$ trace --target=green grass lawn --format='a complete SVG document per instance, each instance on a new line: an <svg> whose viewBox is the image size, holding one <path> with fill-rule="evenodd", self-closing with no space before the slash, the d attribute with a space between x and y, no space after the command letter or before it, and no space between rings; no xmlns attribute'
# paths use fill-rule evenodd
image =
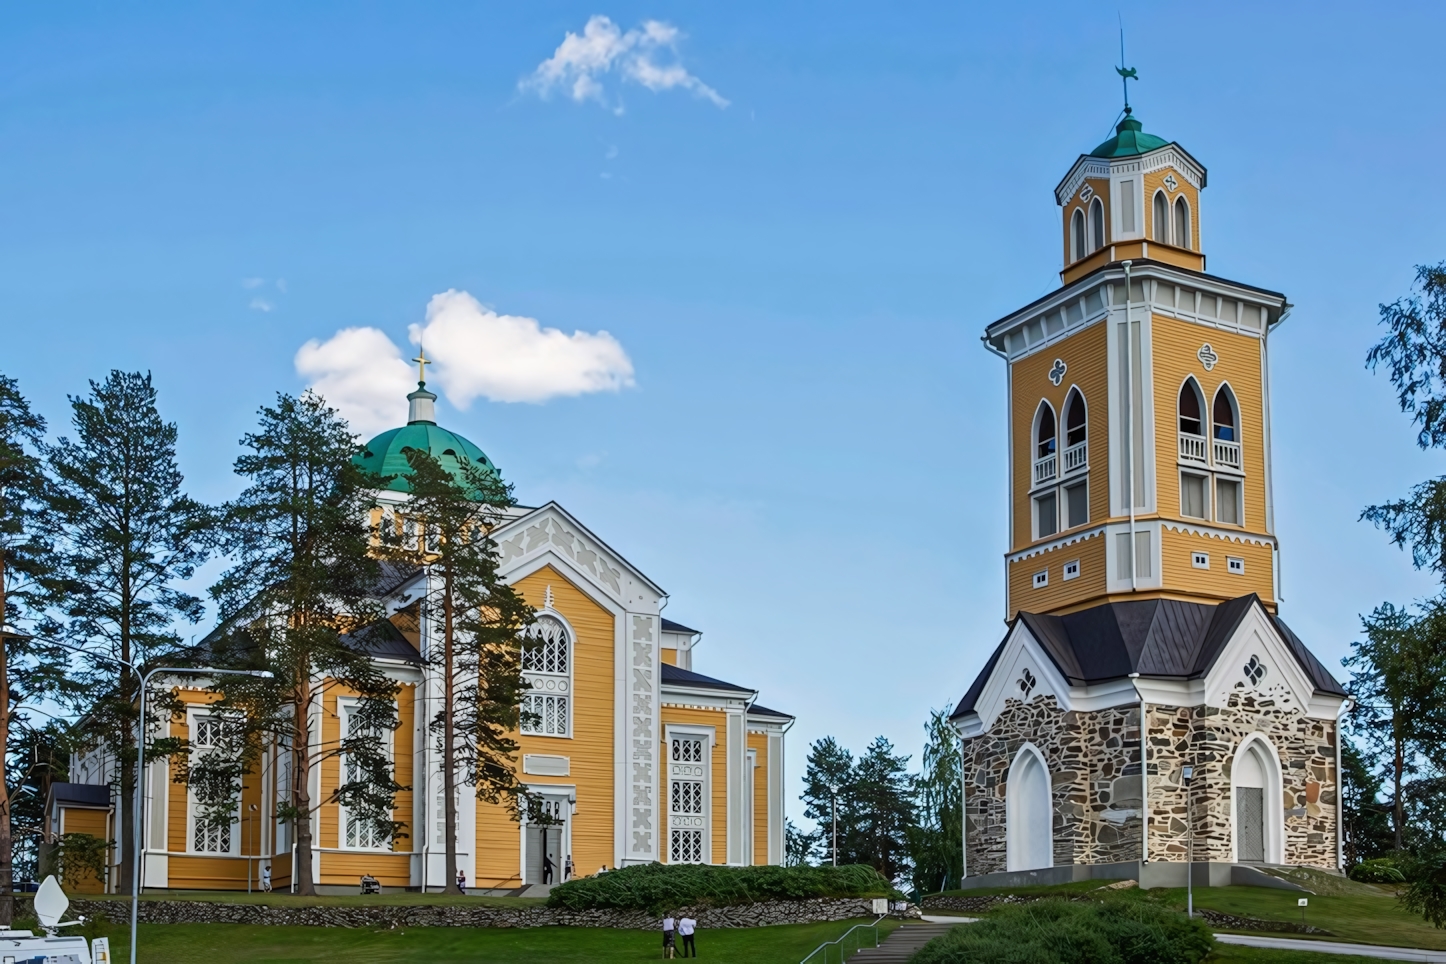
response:
<svg viewBox="0 0 1446 964"><path fill-rule="evenodd" d="M1206 964L1397 964L1383 959L1308 952L1288 951L1218 944L1216 951L1206 960Z"/></svg>
<svg viewBox="0 0 1446 964"><path fill-rule="evenodd" d="M388 930L236 925L141 925L138 959L145 964L357 964L410 964L414 962L512 964L628 964L661 959L661 934L649 931L559 927L515 929L411 928ZM728 964L796 964L819 944L837 938L859 921L699 931L699 952L706 960ZM128 937L127 927L99 925L88 936L109 936L115 959L125 960ZM879 925L881 939L898 924L887 920Z"/></svg>

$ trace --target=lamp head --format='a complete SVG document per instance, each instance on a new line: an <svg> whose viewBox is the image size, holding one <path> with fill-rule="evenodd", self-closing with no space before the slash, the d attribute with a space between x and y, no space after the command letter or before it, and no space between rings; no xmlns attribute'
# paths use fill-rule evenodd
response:
<svg viewBox="0 0 1446 964"><path fill-rule="evenodd" d="M258 678L269 679L274 678L274 674L268 670L253 670L248 674Z"/></svg>

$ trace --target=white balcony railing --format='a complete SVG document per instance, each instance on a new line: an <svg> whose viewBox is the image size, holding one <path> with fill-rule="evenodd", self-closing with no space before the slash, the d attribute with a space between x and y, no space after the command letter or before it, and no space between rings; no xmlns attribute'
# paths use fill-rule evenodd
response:
<svg viewBox="0 0 1446 964"><path fill-rule="evenodd" d="M1087 468L1088 460L1087 441L1083 441L1065 448L1063 455L1063 472L1067 475Z"/></svg>
<svg viewBox="0 0 1446 964"><path fill-rule="evenodd" d="M1179 459L1203 463L1207 462L1207 439L1202 436L1182 432L1178 434L1179 443Z"/></svg>
<svg viewBox="0 0 1446 964"><path fill-rule="evenodd" d="M1034 461L1034 484L1037 485L1055 478L1057 473L1057 456L1053 453Z"/></svg>
<svg viewBox="0 0 1446 964"><path fill-rule="evenodd" d="M1239 442L1213 439L1213 459L1215 464L1232 468L1237 470L1241 469L1241 448Z"/></svg>

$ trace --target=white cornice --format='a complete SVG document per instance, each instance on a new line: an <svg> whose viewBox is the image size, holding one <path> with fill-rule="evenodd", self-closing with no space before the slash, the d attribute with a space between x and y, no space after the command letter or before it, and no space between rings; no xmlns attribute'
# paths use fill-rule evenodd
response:
<svg viewBox="0 0 1446 964"><path fill-rule="evenodd" d="M1127 173L1141 172L1150 173L1170 166L1180 172L1190 184L1198 190L1206 185L1206 170L1182 148L1173 142L1145 154L1118 158L1103 158L1082 154L1055 190L1057 204L1062 206L1069 201L1087 178L1107 178Z"/></svg>
<svg viewBox="0 0 1446 964"><path fill-rule="evenodd" d="M1160 519L1162 528L1177 532L1243 544L1254 544L1274 548L1278 543L1273 536L1222 529L1210 526Z"/></svg>
<svg viewBox="0 0 1446 964"><path fill-rule="evenodd" d="M1017 551L1006 555L1006 561L1011 564L1066 546L1071 545L1094 537L1104 535L1106 530L1103 525L1098 527L1074 533L1022 550Z"/></svg>

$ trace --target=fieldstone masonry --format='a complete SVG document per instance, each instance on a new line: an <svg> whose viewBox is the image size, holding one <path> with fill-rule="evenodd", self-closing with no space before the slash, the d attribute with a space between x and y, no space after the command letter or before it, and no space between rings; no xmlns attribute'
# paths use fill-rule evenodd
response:
<svg viewBox="0 0 1446 964"><path fill-rule="evenodd" d="M1226 707L1147 705L1149 860L1185 862L1187 850L1186 798L1181 767L1193 765L1194 861L1232 862L1231 764L1240 741L1254 732L1264 735L1277 750L1283 777L1285 863L1335 868L1337 801L1335 721L1313 719L1241 684L1229 695ZM1138 704L1089 712L1063 712L1053 694L1027 701L1009 699L990 731L964 741L967 864L969 877L1006 870L1006 799L1010 767L1021 747L1030 742L1044 754L1052 777L1054 866L1132 862L1141 860L1143 807Z"/></svg>

